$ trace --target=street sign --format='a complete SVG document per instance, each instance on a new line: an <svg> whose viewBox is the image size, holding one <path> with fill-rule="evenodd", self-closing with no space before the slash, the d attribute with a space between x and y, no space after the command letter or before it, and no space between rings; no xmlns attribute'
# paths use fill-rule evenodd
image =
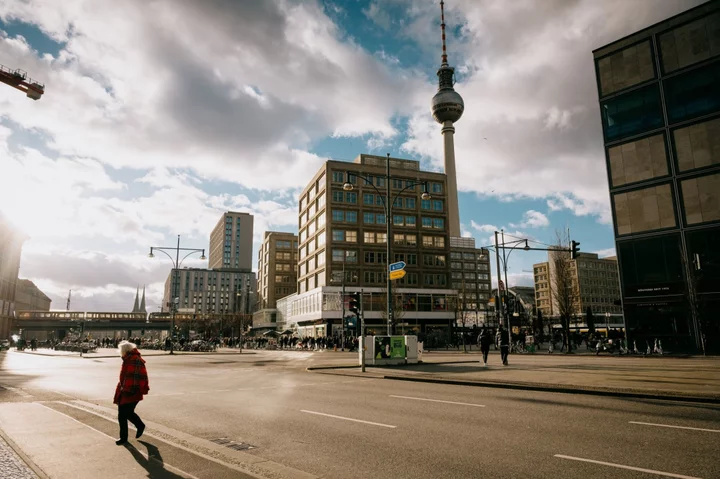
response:
<svg viewBox="0 0 720 479"><path fill-rule="evenodd" d="M397 271L403 270L407 264L403 261L398 261L400 262L396 262L389 265L389 270L391 273Z"/></svg>
<svg viewBox="0 0 720 479"><path fill-rule="evenodd" d="M406 271L401 269L402 270L398 270L390 272L389 278L390 280L394 280L403 278L406 274Z"/></svg>

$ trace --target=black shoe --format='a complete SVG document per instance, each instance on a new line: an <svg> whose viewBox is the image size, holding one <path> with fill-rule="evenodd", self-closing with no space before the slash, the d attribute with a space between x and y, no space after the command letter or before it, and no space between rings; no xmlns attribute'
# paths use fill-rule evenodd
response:
<svg viewBox="0 0 720 479"><path fill-rule="evenodd" d="M115 441L116 445L120 446L126 444L127 444L127 439L120 439Z"/></svg>
<svg viewBox="0 0 720 479"><path fill-rule="evenodd" d="M137 429L136 438L140 438L142 435L145 429L145 425L144 423L139 427Z"/></svg>

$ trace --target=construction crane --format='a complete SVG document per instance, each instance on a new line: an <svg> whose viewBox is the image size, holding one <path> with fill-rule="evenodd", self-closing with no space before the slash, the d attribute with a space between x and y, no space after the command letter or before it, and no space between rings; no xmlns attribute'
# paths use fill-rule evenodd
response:
<svg viewBox="0 0 720 479"><path fill-rule="evenodd" d="M36 100L40 99L44 92L44 84L38 82L28 77L26 71L19 69L14 70L0 64L0 81L10 86L26 93L27 97Z"/></svg>

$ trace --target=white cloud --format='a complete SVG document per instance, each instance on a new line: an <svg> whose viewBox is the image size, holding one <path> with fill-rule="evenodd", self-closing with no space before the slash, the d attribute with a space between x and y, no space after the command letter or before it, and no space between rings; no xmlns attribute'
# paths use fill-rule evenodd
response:
<svg viewBox="0 0 720 479"><path fill-rule="evenodd" d="M484 233L488 233L496 231L500 230L499 229L498 227L493 225L487 224L482 224L482 225L477 223L473 220L471 220L471 227L476 230Z"/></svg>
<svg viewBox="0 0 720 479"><path fill-rule="evenodd" d="M520 224L515 224L511 223L510 226L517 228L541 228L549 226L550 222L547 216L540 212L533 210L529 210L523 215L523 220Z"/></svg>
<svg viewBox="0 0 720 479"><path fill-rule="evenodd" d="M602 249L600 250L594 251L592 252L596 254L601 258L616 256L616 251L615 247L611 247L611 248Z"/></svg>

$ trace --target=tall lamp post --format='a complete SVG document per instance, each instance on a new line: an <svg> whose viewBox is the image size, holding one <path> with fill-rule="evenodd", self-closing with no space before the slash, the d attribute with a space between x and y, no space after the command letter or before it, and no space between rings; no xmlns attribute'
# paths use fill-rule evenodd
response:
<svg viewBox="0 0 720 479"><path fill-rule="evenodd" d="M522 244L524 243L523 250L528 251L533 249L529 247L527 239L523 239L512 242L510 244L515 243L506 256L505 251L506 249L504 239L504 231L501 232L503 236L503 240L501 244L498 243L498 232L495 230L495 249L498 273L498 297L499 303L497 309L501 314L502 317L506 319L505 323L506 323L509 345L512 343L511 329L510 324L510 317L509 310L506 312L503 308L508 305L508 297L507 292L508 288L507 271L507 262L512 251ZM501 258L499 253L501 248L503 249L502 261L505 280L504 291L504 303L501 302L500 287L501 278L500 273L500 262Z"/></svg>
<svg viewBox="0 0 720 479"><path fill-rule="evenodd" d="M149 258L154 258L154 251L159 251L169 257L173 265L174 289L170 306L172 310L171 328L170 333L172 342L172 336L174 335L175 317L178 308L179 298L179 268L183 261L189 256L195 253L201 253L200 260L206 260L205 249L185 248L180 248L180 235L177 236L177 247L162 247L152 246L148 255ZM181 260L179 257L180 251L186 251L188 252ZM170 354L174 354L173 345L171 344ZM175 259L168 252L175 251Z"/></svg>
<svg viewBox="0 0 720 479"><path fill-rule="evenodd" d="M390 153L387 154L385 181L386 179L386 190L384 196L373 183L371 179L355 172L347 171L347 180L343 186L343 190L351 192L354 188L350 180L352 176L362 178L365 182L365 184L371 186L381 198L386 218L386 263L388 266L391 262L391 248L392 240L391 233L392 211L392 206L401 193L409 189L414 188L419 185L423 186L424 190L421 196L422 200L427 200L431 198L427 186L427 181L419 182L406 182L406 186L399 191L394 197L391 197L391 182L393 178L390 172ZM386 271L387 307L386 311L387 317L387 336L392 335L392 285L388 268L386 265Z"/></svg>

